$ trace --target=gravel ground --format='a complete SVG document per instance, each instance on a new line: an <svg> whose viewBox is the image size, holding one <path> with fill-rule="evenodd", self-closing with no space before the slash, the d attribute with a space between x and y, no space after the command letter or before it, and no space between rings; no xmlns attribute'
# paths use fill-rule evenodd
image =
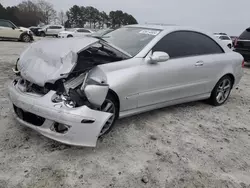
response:
<svg viewBox="0 0 250 188"><path fill-rule="evenodd" d="M119 120L111 133L99 141L96 148L88 148L72 147L61 144L46 138L29 129L20 126L13 118L11 105L7 97L7 85L14 76L11 69L19 55L28 44L16 42L0 42L0 101L0 160L0 188L20 188L63 187L67 188L76 187L119 187L178 188L208 187L215 188L250 188L250 127L248 115L250 111L250 82L250 69L245 68L245 75L240 84L233 92L227 103L220 107L213 107L203 102L197 102L170 107Z"/></svg>

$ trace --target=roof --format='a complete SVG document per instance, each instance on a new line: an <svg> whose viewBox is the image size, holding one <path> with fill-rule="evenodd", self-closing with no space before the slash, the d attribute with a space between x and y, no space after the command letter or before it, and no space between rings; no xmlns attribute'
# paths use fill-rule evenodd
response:
<svg viewBox="0 0 250 188"><path fill-rule="evenodd" d="M161 24L163 25L155 24L136 24L132 25L128 25L123 27L134 27L150 29L156 29L168 32L180 30L194 31L198 32L207 33L207 32L201 29L193 28L194 27L183 26L171 24Z"/></svg>
<svg viewBox="0 0 250 188"><path fill-rule="evenodd" d="M136 24L132 25L128 25L124 27L133 27L144 28L153 29L166 30L173 29L177 27L182 27L180 26L169 24L170 25L163 24L165 25L153 24Z"/></svg>

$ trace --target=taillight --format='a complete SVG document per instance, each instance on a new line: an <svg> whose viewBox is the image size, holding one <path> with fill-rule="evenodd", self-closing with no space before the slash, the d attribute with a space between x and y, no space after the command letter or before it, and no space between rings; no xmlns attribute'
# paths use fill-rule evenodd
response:
<svg viewBox="0 0 250 188"><path fill-rule="evenodd" d="M242 68L244 68L244 63L245 63L243 59L242 64Z"/></svg>
<svg viewBox="0 0 250 188"><path fill-rule="evenodd" d="M234 47L236 47L238 40L238 38L236 38L234 42Z"/></svg>

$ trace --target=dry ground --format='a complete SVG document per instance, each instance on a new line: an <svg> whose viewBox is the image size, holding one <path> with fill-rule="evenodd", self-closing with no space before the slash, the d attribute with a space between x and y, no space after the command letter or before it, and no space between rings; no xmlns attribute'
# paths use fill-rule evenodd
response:
<svg viewBox="0 0 250 188"><path fill-rule="evenodd" d="M228 188L250 188L250 119L249 115L250 111L250 69L245 68L245 75L240 84L233 92L229 100L223 107L213 107L202 102L197 102L170 107L128 118L118 121L113 131L103 139L99 140L97 148L83 148L67 146L53 141L44 137L29 129L22 127L13 119L11 105L7 97L7 85L14 76L11 69L19 55L28 44L17 42L0 41L0 146L0 188L36 188L47 187L51 188L66 187L114 187L118 188L123 187L138 188L142 187L155 188L161 187L166 188L191 188L195 187Z"/></svg>

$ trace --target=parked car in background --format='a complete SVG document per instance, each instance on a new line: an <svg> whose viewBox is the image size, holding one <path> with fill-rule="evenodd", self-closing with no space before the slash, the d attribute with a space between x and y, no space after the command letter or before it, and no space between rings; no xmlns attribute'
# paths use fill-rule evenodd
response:
<svg viewBox="0 0 250 188"><path fill-rule="evenodd" d="M38 27L32 26L33 27L29 27L29 28L35 36L40 36L40 34L39 30L43 28L42 27Z"/></svg>
<svg viewBox="0 0 250 188"><path fill-rule="evenodd" d="M29 47L20 57L17 63L18 75L9 85L9 97L13 104L16 119L20 124L29 127L50 138L68 144L82 146L96 146L97 139L110 131L114 125L117 119L171 105L193 101L207 99L215 106L220 106L226 102L233 87L238 84L243 74L242 63L244 58L239 54L220 44L219 40L207 34L195 29L178 26L132 25L117 29L105 35L105 40L92 37L72 38L68 40L41 40Z"/></svg>
<svg viewBox="0 0 250 188"><path fill-rule="evenodd" d="M29 29L22 27L17 27L15 24L8 20L0 19L0 38L3 39L13 39L25 42L29 42L33 41L33 37L32 33Z"/></svg>
<svg viewBox="0 0 250 188"><path fill-rule="evenodd" d="M64 38L77 37L81 37L92 34L93 33L95 33L92 30L83 28L75 28L65 31L61 31L58 35L59 38Z"/></svg>
<svg viewBox="0 0 250 188"><path fill-rule="evenodd" d="M58 37L58 34L63 31L65 31L65 30L64 26L58 25L48 25L44 26L41 30L40 28L38 31L41 37L42 35L42 37L49 36L53 36Z"/></svg>
<svg viewBox="0 0 250 188"><path fill-rule="evenodd" d="M232 40L227 34L223 33L217 34L219 33L213 35L215 35L215 36L221 40L222 40L222 42L226 44L230 49L233 47L233 43Z"/></svg>
<svg viewBox="0 0 250 188"><path fill-rule="evenodd" d="M250 62L250 28L247 28L238 38L235 42L234 47L235 49L233 50L239 53L244 57L245 61Z"/></svg>

